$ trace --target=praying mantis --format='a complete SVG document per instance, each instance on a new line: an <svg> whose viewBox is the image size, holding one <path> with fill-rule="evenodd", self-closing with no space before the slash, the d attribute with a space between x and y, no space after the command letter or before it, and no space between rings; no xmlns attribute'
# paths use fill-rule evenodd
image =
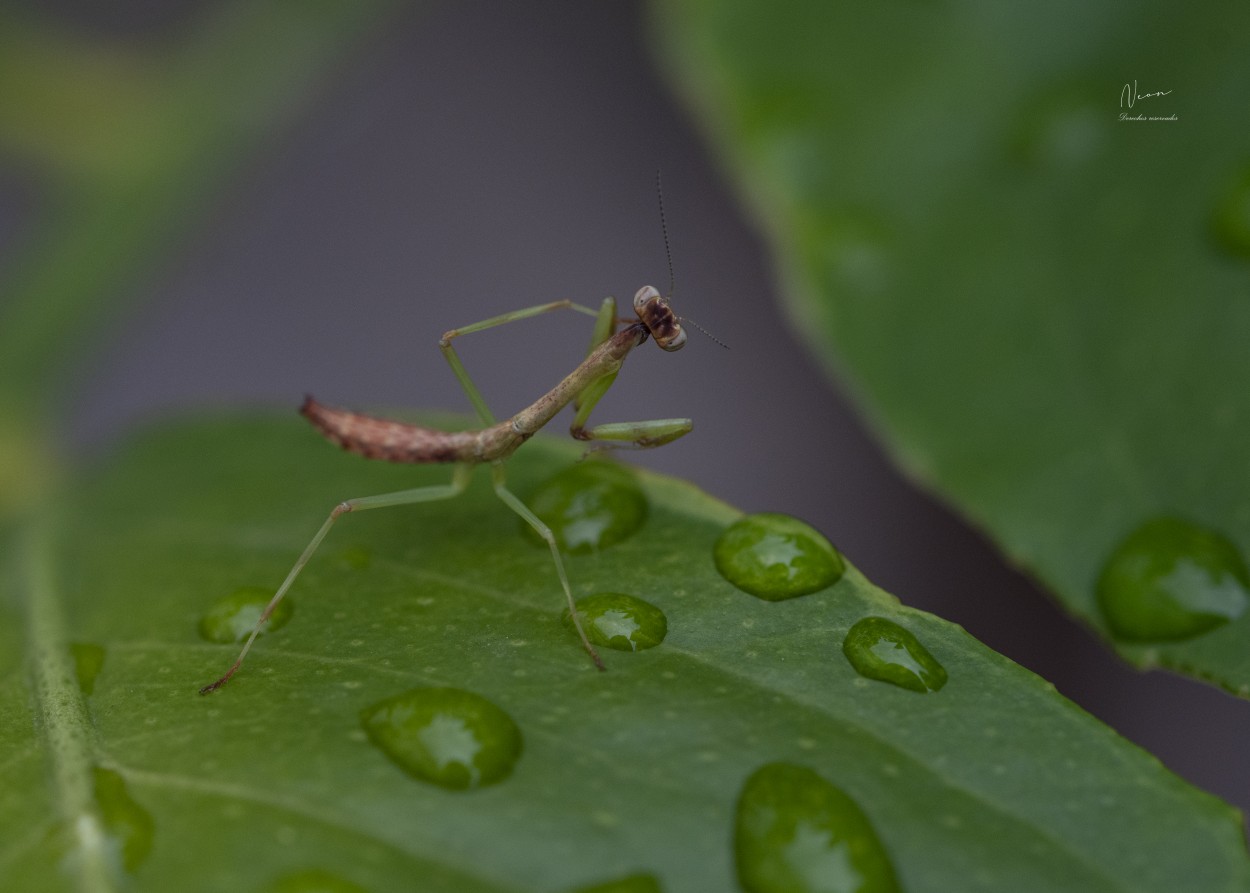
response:
<svg viewBox="0 0 1250 893"><path fill-rule="evenodd" d="M495 495L540 535L549 547L573 623L585 651L599 670L607 669L584 631L555 537L550 528L507 488L503 462L570 402L576 409L570 432L576 440L647 449L669 443L693 430L690 418L587 425L591 411L613 383L627 354L650 338L665 351L679 351L688 337L666 298L650 285L639 288L632 301L636 319L618 318L615 298L606 298L597 310L566 300L536 305L445 332L439 346L484 427L472 431L448 432L328 407L307 396L300 411L324 437L344 449L368 458L400 463L450 463L454 465L450 483L346 500L334 506L257 620L234 663L220 678L199 690L206 695L222 687L236 674L263 627L340 516L352 512L450 499L465 491L476 466L489 463ZM510 418L497 423L451 343L457 337L563 309L587 314L596 318L590 350L584 360L549 391Z"/></svg>

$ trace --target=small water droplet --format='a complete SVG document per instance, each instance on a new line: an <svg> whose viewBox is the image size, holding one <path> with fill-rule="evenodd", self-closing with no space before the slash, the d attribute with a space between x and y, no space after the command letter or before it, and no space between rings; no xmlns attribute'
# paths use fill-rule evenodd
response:
<svg viewBox="0 0 1250 893"><path fill-rule="evenodd" d="M1250 258L1250 170L1247 170L1232 186L1218 204L1211 221L1212 232L1218 244L1227 251L1243 259Z"/></svg>
<svg viewBox="0 0 1250 893"><path fill-rule="evenodd" d="M368 547L357 544L348 547L341 552L340 559L346 566L354 570L368 569L372 559L372 552Z"/></svg>
<svg viewBox="0 0 1250 893"><path fill-rule="evenodd" d="M70 650L75 669L75 673L79 687L84 695L89 696L93 693L95 681L104 663L106 652L102 646L90 643L70 643Z"/></svg>
<svg viewBox="0 0 1250 893"><path fill-rule="evenodd" d="M726 529L717 540L714 549L714 558L717 569L725 579L740 589L765 600L776 601L816 592L837 582L845 571L845 561L835 547L816 530L798 519L783 514L761 513L744 517Z"/></svg>
<svg viewBox="0 0 1250 893"><path fill-rule="evenodd" d="M861 676L889 683L921 693L940 690L947 682L947 672L909 630L889 620L879 617L866 617L854 624L848 632L843 643L843 654Z"/></svg>
<svg viewBox="0 0 1250 893"><path fill-rule="evenodd" d="M1250 574L1234 543L1214 531L1175 518L1161 517L1147 522L1130 534L1114 551L1102 571L1097 586L1098 603L1112 633L1121 640L1140 642L1181 640L1212 630L1242 615L1250 601Z"/></svg>
<svg viewBox="0 0 1250 893"><path fill-rule="evenodd" d="M294 872L279 877L263 889L264 893L369 893L365 888L324 869L314 868Z"/></svg>
<svg viewBox="0 0 1250 893"><path fill-rule="evenodd" d="M199 631L202 637L210 641L220 643L233 643L241 641L249 635L274 593L268 589L257 587L242 587L216 601L199 621ZM262 636L280 628L290 620L294 607L289 597L280 603L261 630Z"/></svg>
<svg viewBox="0 0 1250 893"><path fill-rule="evenodd" d="M746 893L900 893L890 860L863 811L848 795L808 768L786 763L771 763L755 771L745 783L736 808L734 844L738 882Z"/></svg>
<svg viewBox="0 0 1250 893"><path fill-rule="evenodd" d="M111 845L116 847L122 866L129 872L134 872L148 856L152 848L155 829L155 823L150 813L132 798L121 775L112 770L96 767L93 771L95 797L100 816Z"/></svg>
<svg viewBox="0 0 1250 893"><path fill-rule="evenodd" d="M534 491L528 503L533 512L550 527L561 549L576 554L587 553L606 548L633 535L644 524L648 509L647 500L633 472L623 466L607 461L587 460L570 467L548 479ZM535 543L545 544L529 524L521 521L523 534Z"/></svg>
<svg viewBox="0 0 1250 893"><path fill-rule="evenodd" d="M619 593L600 593L578 601L577 605L587 637L595 644L623 651L639 651L654 647L662 642L667 632L667 618L659 608L637 597ZM572 628L572 618L567 610L563 614L566 625Z"/></svg>
<svg viewBox="0 0 1250 893"><path fill-rule="evenodd" d="M635 874L615 880L577 888L571 893L662 893L662 889L655 876L648 874Z"/></svg>
<svg viewBox="0 0 1250 893"><path fill-rule="evenodd" d="M1074 168L1100 155L1110 140L1108 116L1093 93L1082 84L1051 91L1038 100L1026 103L1011 141L1011 153L1024 163L1041 170L1062 170Z"/></svg>
<svg viewBox="0 0 1250 893"><path fill-rule="evenodd" d="M451 688L418 688L391 697L363 710L361 716L362 725L372 742L405 771L417 778L451 789L469 789L498 783L510 774L521 752L521 732L508 714L485 698L467 691Z"/></svg>
<svg viewBox="0 0 1250 893"><path fill-rule="evenodd" d="M601 828L608 829L612 829L620 826L620 817L615 813L603 809L599 809L592 812L590 816L592 823Z"/></svg>
<svg viewBox="0 0 1250 893"><path fill-rule="evenodd" d="M810 221L811 229L804 244L809 246L819 267L840 290L853 290L868 295L884 294L893 282L898 265L893 245L894 239L886 226L873 216L858 211L837 214ZM833 312L825 307L826 314Z"/></svg>

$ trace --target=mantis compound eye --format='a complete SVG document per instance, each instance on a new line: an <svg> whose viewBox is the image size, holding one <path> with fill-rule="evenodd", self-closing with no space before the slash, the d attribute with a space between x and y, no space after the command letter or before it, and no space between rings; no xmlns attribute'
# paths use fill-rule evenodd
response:
<svg viewBox="0 0 1250 893"><path fill-rule="evenodd" d="M680 323L680 319L674 314L667 300L652 286L644 286L637 291L633 302L634 310L658 345L666 351L678 350L686 344L687 336Z"/></svg>

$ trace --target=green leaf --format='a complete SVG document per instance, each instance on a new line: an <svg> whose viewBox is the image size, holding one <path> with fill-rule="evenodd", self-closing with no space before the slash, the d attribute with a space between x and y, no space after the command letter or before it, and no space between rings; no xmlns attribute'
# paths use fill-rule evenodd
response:
<svg viewBox="0 0 1250 893"><path fill-rule="evenodd" d="M745 193L763 214L792 314L827 368L848 377L875 425L906 471L944 495L990 534L1011 558L1041 578L1071 612L1111 638L1096 599L1097 580L1112 553L1142 525L1160 518L1178 518L1250 550L1250 399L1250 303L1245 296L1250 223L1250 127L1238 114L1250 74L1250 5L1228 1L1193 8L1157 3L794 3L780 16L763 3L655 3L663 56ZM1250 695L1250 617L1242 597L1237 621L1185 641L1117 642L1117 651L1139 667L1161 664ZM1168 91L1120 108L1126 81L1141 94ZM1176 116L1176 121L1120 121L1121 115ZM1118 628L1150 628L1127 618Z"/></svg>
<svg viewBox="0 0 1250 893"><path fill-rule="evenodd" d="M902 607L849 566L839 581L822 591L770 603L731 586L715 570L712 546L740 513L676 480L639 474L650 507L638 532L600 551L566 558L577 597L608 591L641 598L667 615L663 642L637 651L603 650L608 672L596 672L562 618L563 600L548 550L527 540L481 474L457 500L343 516L292 590L290 621L260 638L238 677L208 698L196 693L232 662L236 646L203 639L199 622L218 600L250 586L274 588L329 509L341 499L446 481L449 469L375 464L336 451L300 424L256 417L181 425L138 438L11 545L0 619L0 874L12 890L283 890L562 891L652 875L667 893L733 889L736 803L753 776L752 810L787 797L769 778L820 779L796 818L751 831L753 848L808 827L807 847L828 845L811 828L844 829L879 846L906 891L1250 891L1250 869L1236 812L1186 784L1022 669L942 620ZM514 763L471 790L433 785L388 756L387 722L406 723L404 692L435 689L434 698L450 704L465 690L477 722L515 724L522 745ZM883 617L908 630L949 676L941 690L925 693L859 676L841 652L847 629L867 616ZM509 485L524 498L577 459L577 448L538 439L509 461ZM441 743L454 747L464 733L451 726Z"/></svg>

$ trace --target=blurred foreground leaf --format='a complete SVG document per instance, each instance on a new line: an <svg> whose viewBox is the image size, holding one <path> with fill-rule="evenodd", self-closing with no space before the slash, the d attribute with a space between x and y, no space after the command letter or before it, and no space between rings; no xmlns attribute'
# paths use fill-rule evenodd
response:
<svg viewBox="0 0 1250 893"><path fill-rule="evenodd" d="M250 155L271 144L324 86L349 49L401 5L399 0L238 0L207 5L157 41L89 39L57 24L56 16L0 4L0 154L29 176L39 200L38 215L0 279L0 516L35 502L54 475L52 439L42 429L68 375L78 368L85 344L99 335L101 325L144 293L140 280L202 220L216 188Z"/></svg>
<svg viewBox="0 0 1250 893"><path fill-rule="evenodd" d="M1146 522L1171 517L1216 532L1245 555L1250 548L1250 348L1247 256L1250 252L1250 125L1240 113L1250 72L1250 5L1221 1L1196 9L1160 3L950 4L805 2L787 5L783 16L764 3L690 1L655 5L666 61L746 194L762 214L794 318L828 368L845 374L904 469L951 500L1088 624L1111 635L1096 599L1097 580L1114 550ZM1249 611L1236 622L1181 642L1115 643L1121 655L1139 666L1164 665L1250 695ZM1126 82L1142 94L1167 91L1121 107ZM1126 616L1121 628L1150 629L1151 622ZM1119 120L1125 114L1177 120Z"/></svg>
<svg viewBox="0 0 1250 893"><path fill-rule="evenodd" d="M577 596L610 590L645 598L668 616L663 644L638 653L604 650L609 672L596 672L561 619L562 599L548 553L519 535L516 517L494 498L482 474L459 500L345 516L292 591L290 621L262 638L238 678L210 698L195 693L232 661L236 646L202 639L199 622L215 601L247 587L273 588L331 505L340 499L446 480L448 469L390 466L340 454L299 423L250 418L179 426L143 436L87 479L47 526L29 530L6 557L0 619L0 875L13 890L262 891L561 891L641 874L654 875L667 893L733 889L735 805L747 779L819 777L851 797L879 836L902 888L910 892L1250 891L1250 868L1235 811L1184 783L1024 670L937 618L904 608L851 569L830 589L774 603L752 597L725 582L714 569L713 544L738 513L681 482L641 474L650 506L640 531L601 552L568 557ZM362 710L396 709L396 696L421 686L462 688L500 708L519 728L523 746L515 767L490 787L453 791L416 780L388 759L361 725ZM892 619L915 635L949 675L941 691L925 694L858 676L841 653L846 630L869 614ZM513 487L524 496L575 459L578 450L539 439L509 463Z"/></svg>

